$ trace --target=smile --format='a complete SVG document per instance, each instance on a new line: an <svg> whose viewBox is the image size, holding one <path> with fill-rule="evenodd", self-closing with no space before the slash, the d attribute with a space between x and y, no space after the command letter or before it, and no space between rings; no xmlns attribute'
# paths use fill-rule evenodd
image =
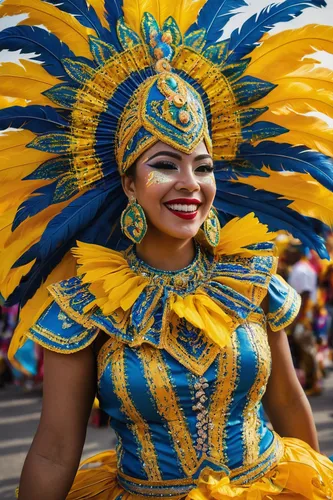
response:
<svg viewBox="0 0 333 500"><path fill-rule="evenodd" d="M200 205L200 201L191 199L179 199L175 200L171 200L170 202L165 203L166 208L175 215L183 219L190 220L195 218L198 212L198 209Z"/></svg>

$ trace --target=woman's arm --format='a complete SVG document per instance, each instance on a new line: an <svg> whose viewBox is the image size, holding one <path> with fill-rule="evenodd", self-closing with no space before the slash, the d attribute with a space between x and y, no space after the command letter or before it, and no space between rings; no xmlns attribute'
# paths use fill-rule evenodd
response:
<svg viewBox="0 0 333 500"><path fill-rule="evenodd" d="M319 447L316 430L310 405L306 396L297 378L293 365L288 342L287 337L284 331L272 332L268 327L268 337L272 355L272 371L263 400L265 410L273 426L274 430L283 437L293 437L301 439L309 444L315 450L319 451Z"/></svg>
<svg viewBox="0 0 333 500"><path fill-rule="evenodd" d="M73 482L79 463L86 433L86 428L96 389L95 359L91 347L73 354L60 354L45 350L44 366L43 405L40 423L23 468L19 490L19 500L64 500Z"/></svg>

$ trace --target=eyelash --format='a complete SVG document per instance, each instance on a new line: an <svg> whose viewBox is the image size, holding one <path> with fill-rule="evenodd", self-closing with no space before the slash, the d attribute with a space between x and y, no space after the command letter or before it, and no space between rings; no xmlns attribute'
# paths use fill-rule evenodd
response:
<svg viewBox="0 0 333 500"><path fill-rule="evenodd" d="M177 167L174 163L166 161L160 161L160 162L153 164L148 164L150 167L158 169L167 169L165 170L177 169ZM196 168L196 171L207 173L212 173L214 170L214 166L206 164L203 164ZM200 169L205 169L203 170L198 170Z"/></svg>

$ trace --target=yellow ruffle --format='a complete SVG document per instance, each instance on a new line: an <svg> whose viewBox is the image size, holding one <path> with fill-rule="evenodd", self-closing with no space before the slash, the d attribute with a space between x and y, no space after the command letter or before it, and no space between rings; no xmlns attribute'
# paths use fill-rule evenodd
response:
<svg viewBox="0 0 333 500"><path fill-rule="evenodd" d="M200 476L198 486L189 493L186 500L229 500L233 498L240 500L269 500L279 496L286 500L333 500L333 464L328 458L316 452L312 448L302 441L294 438L283 438L285 450L283 456L277 465L263 477L250 484L243 486L230 483L229 477L219 477L219 473L205 473Z"/></svg>
<svg viewBox="0 0 333 500"><path fill-rule="evenodd" d="M229 346L231 343L231 332L236 325L232 318L227 314L204 292L198 291L196 293L182 297L176 294L171 297L170 302L170 309L174 311L179 318L185 318L189 323L203 331L214 343L220 347Z"/></svg>
<svg viewBox="0 0 333 500"><path fill-rule="evenodd" d="M231 483L227 476L221 478L222 474L205 469L199 478L197 487L186 496L186 500L229 500L235 498L239 500L271 500L276 497L285 500L333 500L333 463L326 457L316 452L312 448L302 441L294 438L283 438L284 448L284 455L276 466L262 478L248 485L243 486ZM87 499L108 500L137 500L144 497L131 494L123 489L117 482L117 467L116 452L112 450L97 455L87 460L80 465L89 467L78 472L67 500L80 500Z"/></svg>

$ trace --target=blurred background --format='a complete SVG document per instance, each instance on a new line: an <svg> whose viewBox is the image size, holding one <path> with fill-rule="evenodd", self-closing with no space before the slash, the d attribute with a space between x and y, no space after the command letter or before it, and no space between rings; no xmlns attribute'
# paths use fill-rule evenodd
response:
<svg viewBox="0 0 333 500"><path fill-rule="evenodd" d="M321 261L318 256L288 234L279 233L276 242L280 257L278 273L285 279L300 293L302 300L301 312L297 319L287 332L296 373L308 397L314 413L322 453L333 456L333 262ZM18 319L18 305L10 308L0 307L0 500L15 499L14 491L18 484L22 466L38 424L42 402L43 370L43 351L29 340L20 354L22 365L26 368L24 373L18 371L9 364L7 354L9 344ZM82 458L115 446L115 437L108 427L108 418L99 410L97 402L92 411ZM309 8L292 23L288 23L288 27L300 27L310 23L327 24L333 22L333 0L327 0L328 6L325 10ZM251 15L268 5L269 0L248 0L248 7L240 9L227 25L222 38L227 38L232 30L244 23ZM314 51L312 57L333 71L333 56L321 51ZM20 55L19 50L10 54L5 50L0 53L0 62L8 60L16 61L32 58L34 54ZM0 30L15 25L22 19L22 15L0 19ZM333 234L329 233L323 228L322 233L332 260L333 256ZM333 129L333 120L322 115L326 125ZM285 28L282 23L274 28L273 33Z"/></svg>

